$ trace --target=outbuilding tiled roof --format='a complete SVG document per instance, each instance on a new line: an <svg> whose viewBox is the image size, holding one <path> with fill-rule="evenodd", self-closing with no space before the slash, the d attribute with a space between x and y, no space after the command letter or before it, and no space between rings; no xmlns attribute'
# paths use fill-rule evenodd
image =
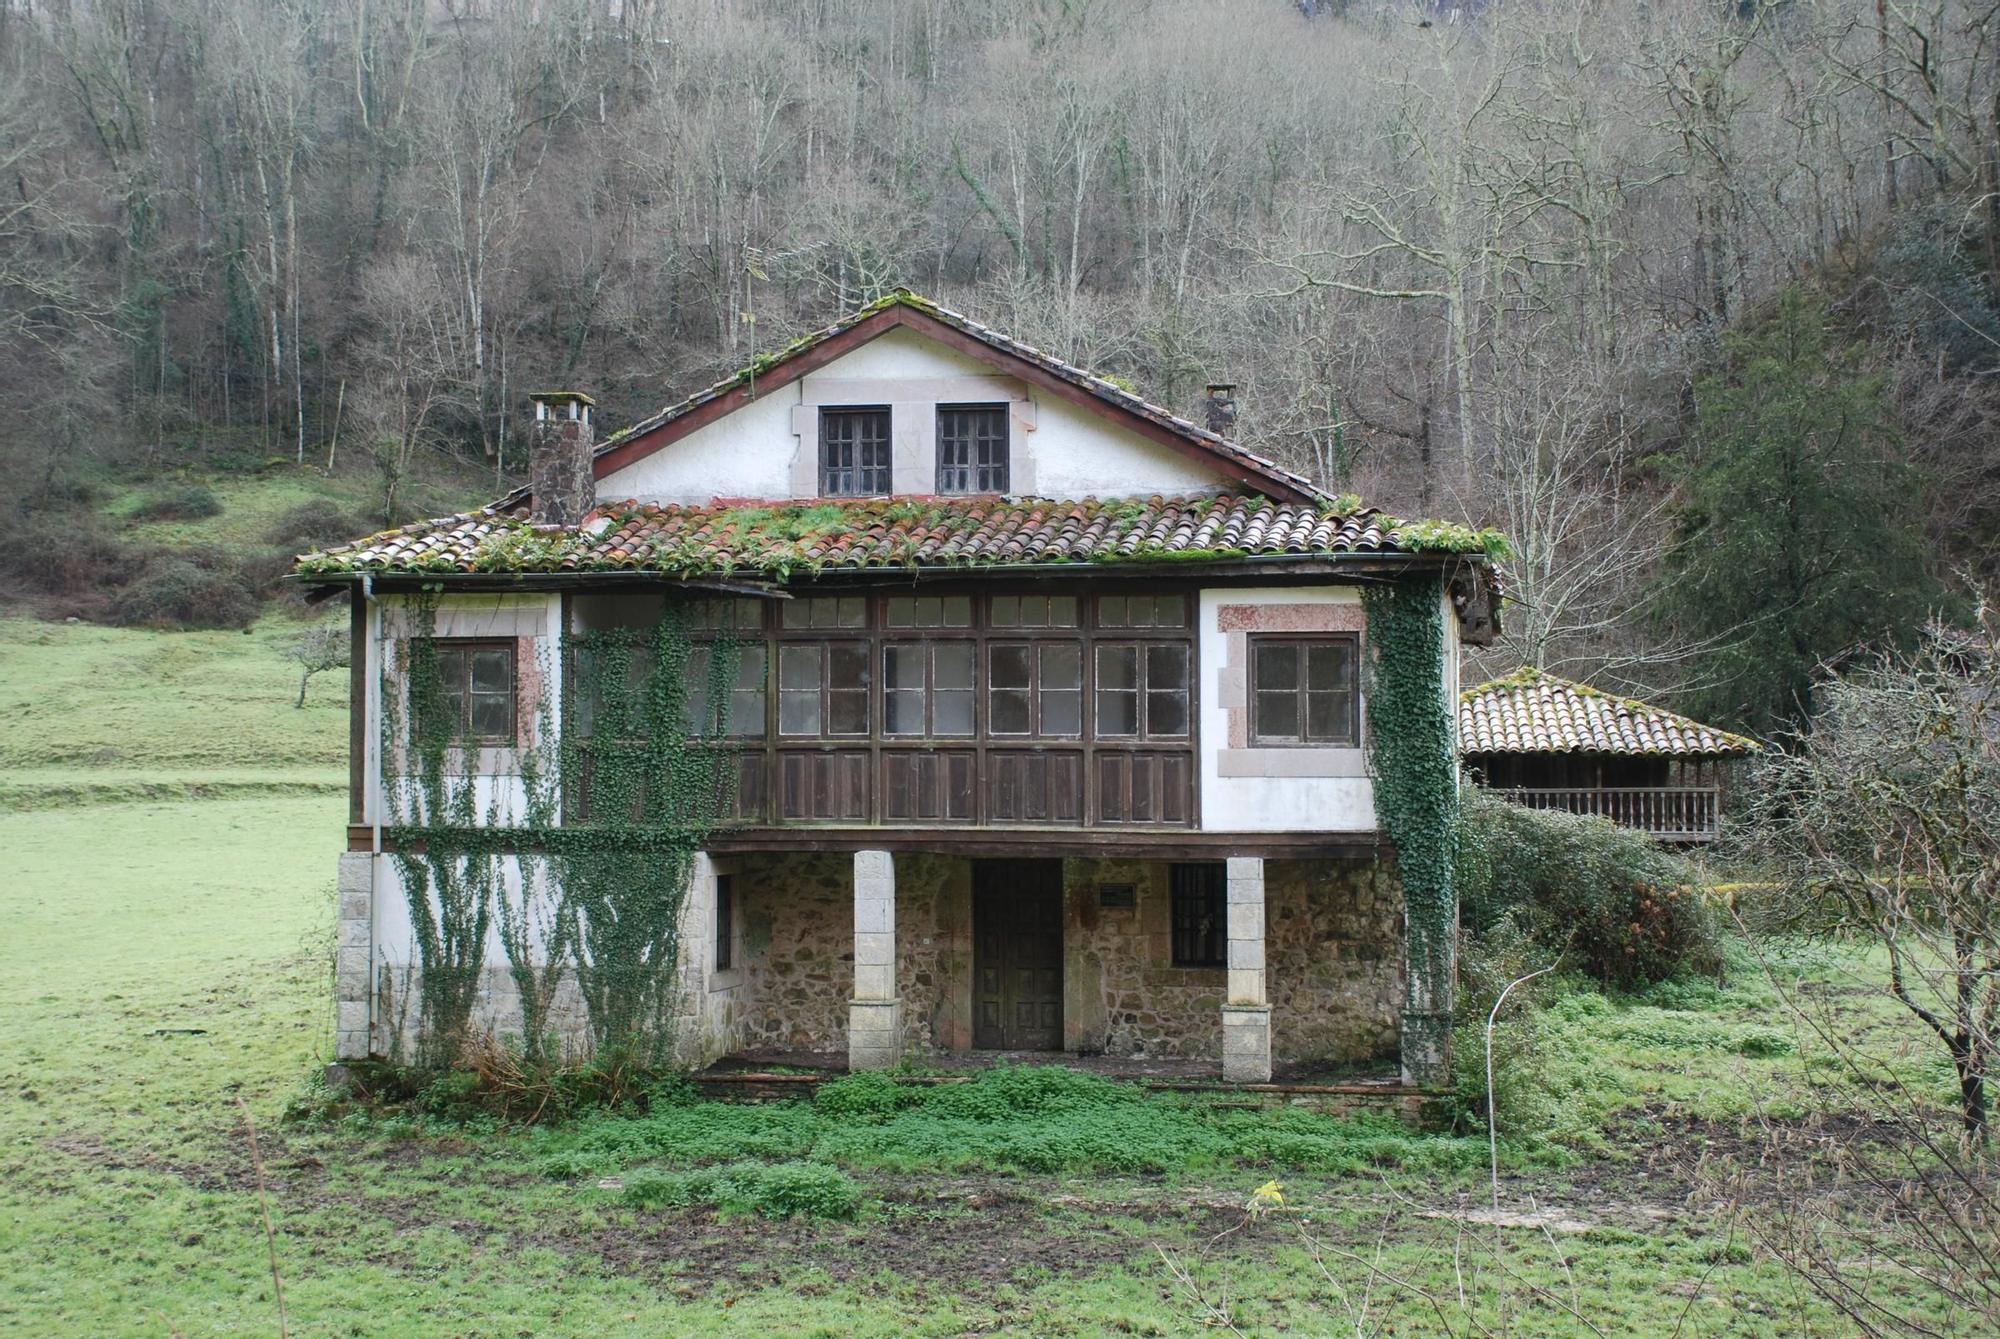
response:
<svg viewBox="0 0 2000 1339"><path fill-rule="evenodd" d="M831 569L903 569L1239 559L1247 556L1486 552L1487 536L1427 522L1403 523L1368 508L1279 503L1253 495L1219 494L1193 497L1064 501L982 497L841 500L774 504L688 506L627 503L600 505L575 529L542 528L496 509L423 522L300 558L298 572L309 578L332 578L353 573L549 573L619 571L689 576L737 573L773 576Z"/></svg>
<svg viewBox="0 0 2000 1339"><path fill-rule="evenodd" d="M1621 698L1526 667L1512 675L1462 692L1459 705L1460 750L1467 754L1526 753L1587 753L1700 757L1739 755L1757 749L1755 742L1639 701Z"/></svg>

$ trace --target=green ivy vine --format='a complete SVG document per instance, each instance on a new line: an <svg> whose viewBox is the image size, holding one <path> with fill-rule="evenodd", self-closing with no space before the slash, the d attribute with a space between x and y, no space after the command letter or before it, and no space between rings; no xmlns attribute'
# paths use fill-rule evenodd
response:
<svg viewBox="0 0 2000 1339"><path fill-rule="evenodd" d="M1407 915L1407 951L1413 999L1423 998L1433 1010L1449 999L1457 922L1454 869L1459 792L1452 715L1444 677L1447 653L1442 574L1426 573L1363 589L1369 651L1366 699L1376 807L1381 824L1395 844ZM1441 995L1419 994L1422 982L1438 989Z"/></svg>
<svg viewBox="0 0 2000 1339"><path fill-rule="evenodd" d="M408 901L418 956L419 1063L445 1067L459 1060L469 1037L491 931L497 933L522 1008L522 1048L532 1058L550 1058L549 1012L565 978L573 975L596 1049L620 1049L646 1065L671 1058L681 915L695 856L733 803L734 756L723 740L737 656L731 633L691 637L691 603L672 599L654 626L565 633L559 650L563 687L559 711L550 703L551 656L538 657L535 700L524 700L504 784L481 783L480 749L467 746L441 686L436 638L436 594L426 592L408 605L410 625L381 684L386 831ZM505 878L509 861L518 865L518 881Z"/></svg>

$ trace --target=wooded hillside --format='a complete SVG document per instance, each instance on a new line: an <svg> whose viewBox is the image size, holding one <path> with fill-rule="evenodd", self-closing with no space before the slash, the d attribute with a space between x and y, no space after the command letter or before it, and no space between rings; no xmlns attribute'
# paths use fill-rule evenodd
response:
<svg viewBox="0 0 2000 1339"><path fill-rule="evenodd" d="M1816 660L1886 631L1818 566L1829 540L1892 531L1895 570L1861 577L1913 626L1962 562L1993 564L2000 490L2000 11L1982 0L1347 5L1257 0L0 0L0 449L29 509L56 507L79 470L192 463L216 434L258 435L261 456L378 475L385 513L419 458L443 450L517 474L523 392L556 384L592 390L613 428L893 287L906 284L1191 413L1207 381L1237 382L1246 442L1389 509L1496 525L1515 537L1507 662L1704 695L1722 720L1772 724L1763 653L1717 657L1784 614L1788 656ZM1801 444L1787 468L1846 487L1759 489L1738 455L1777 435ZM1727 551L1746 602L1672 599L1704 585L1704 555ZM1759 339L1793 349L1756 395L1724 394L1771 352ZM1724 545L1717 526L1767 511L1777 518ZM1797 523L1803 495L1834 530Z"/></svg>

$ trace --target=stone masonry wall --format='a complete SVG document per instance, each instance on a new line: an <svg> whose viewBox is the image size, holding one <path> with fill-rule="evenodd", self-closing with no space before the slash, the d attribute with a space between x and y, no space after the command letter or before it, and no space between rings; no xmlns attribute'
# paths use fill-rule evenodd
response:
<svg viewBox="0 0 2000 1339"><path fill-rule="evenodd" d="M1160 861L1071 859L1064 862L1065 944L1064 1036L1066 1050L1130 1057L1220 1057L1221 1007L1226 990L1225 969L1177 967L1172 964L1172 917L1169 864ZM1132 884L1137 904L1129 909L1103 907L1103 886Z"/></svg>
<svg viewBox="0 0 2000 1339"><path fill-rule="evenodd" d="M1400 890L1392 868L1348 861L1271 861L1266 863L1267 939L1274 1056L1280 1060L1366 1061L1395 1055L1402 990ZM1064 1046L1071 1051L1138 1057L1219 1057L1225 970L1172 965L1170 867L1167 861L1065 859L1064 863ZM751 1048L838 1050L845 1046L846 1008L852 985L852 866L850 856L790 855L736 859L748 983L742 1008L742 1043ZM953 856L897 855L897 973L906 1049L913 1054L970 1049L972 972L971 861ZM1136 906L1105 909L1099 891L1106 884L1133 884Z"/></svg>
<svg viewBox="0 0 2000 1339"><path fill-rule="evenodd" d="M1267 959L1274 1059L1366 1062L1395 1055L1398 1048L1403 983L1401 894L1393 868L1362 861L1271 861L1265 863ZM735 876L738 965L709 984L711 1018L684 1017L691 1064L713 1059L723 1048L844 1051L853 986L853 859L843 853L734 856L717 864ZM1064 859L1064 1047L1070 1051L1132 1057L1219 1059L1226 972L1172 965L1170 867L1167 861ZM970 1049L972 1037L972 861L957 857L901 854L895 858L897 979L905 1048L911 1055ZM360 973L368 952L360 862L345 862L343 871L339 1041L342 1054L390 1054L414 1041L414 983L408 968L375 962L376 1010L372 1035L361 1032ZM519 996L502 959L483 974L476 1024L500 1036L519 1035ZM581 1050L588 1034L573 982L563 983L549 1025L565 1047ZM1110 884L1133 885L1134 907L1104 907L1101 889ZM698 955L712 952L706 923L688 925Z"/></svg>
<svg viewBox="0 0 2000 1339"><path fill-rule="evenodd" d="M1280 1062L1309 1060L1366 1061L1395 1057L1399 1048L1403 990L1402 893L1393 867L1368 861L1266 861L1266 941L1274 1059Z"/></svg>
<svg viewBox="0 0 2000 1339"><path fill-rule="evenodd" d="M745 986L739 1017L739 1040L746 1049L839 1050L846 1046L848 1004L853 992L853 923L852 856L845 854L741 856L734 859Z"/></svg>

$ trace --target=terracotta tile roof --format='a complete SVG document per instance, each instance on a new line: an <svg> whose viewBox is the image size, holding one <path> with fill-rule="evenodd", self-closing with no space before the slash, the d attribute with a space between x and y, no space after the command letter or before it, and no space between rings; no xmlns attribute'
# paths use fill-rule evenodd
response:
<svg viewBox="0 0 2000 1339"><path fill-rule="evenodd" d="M797 340L778 351L612 435L597 447L599 457L634 439L662 427L731 392L764 378L786 363L891 308L901 307L933 319L1002 353L1033 364L1115 408L1137 415L1286 489L1329 502L1334 499L1309 478L1144 399L1121 386L910 291L900 289ZM528 491L523 487L494 504L504 511L524 503Z"/></svg>
<svg viewBox="0 0 2000 1339"><path fill-rule="evenodd" d="M1459 705L1460 750L1467 754L1516 753L1593 753L1678 756L1729 756L1757 750L1755 742L1638 701L1618 698L1531 668L1524 668L1514 674L1462 692Z"/></svg>
<svg viewBox="0 0 2000 1339"><path fill-rule="evenodd" d="M1238 558L1250 555L1322 556L1367 553L1452 552L1451 537L1429 523L1410 523L1408 535L1380 511L1280 503L1251 495L1219 494L1198 497L1062 501L959 497L694 506L625 503L600 505L574 530L539 527L495 509L422 522L300 558L297 571L310 579L360 572L541 572L630 571L684 575L739 573L777 576L821 569L898 569ZM1466 531L1463 551L1483 558L1482 537Z"/></svg>

